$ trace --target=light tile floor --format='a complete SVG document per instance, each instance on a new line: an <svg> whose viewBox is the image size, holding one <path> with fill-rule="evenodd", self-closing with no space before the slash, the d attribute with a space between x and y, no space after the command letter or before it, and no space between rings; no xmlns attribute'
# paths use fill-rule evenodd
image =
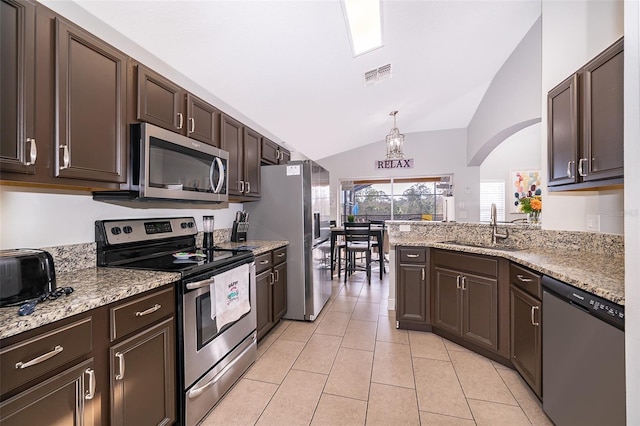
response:
<svg viewBox="0 0 640 426"><path fill-rule="evenodd" d="M516 372L431 333L397 330L395 326L395 311L387 311L388 275L380 282L376 271L369 287L363 273L353 274L346 284L336 278L333 282L333 295L314 323L283 320L258 344L258 359L201 424L206 425L434 425L553 425L542 410L540 402Z"/></svg>

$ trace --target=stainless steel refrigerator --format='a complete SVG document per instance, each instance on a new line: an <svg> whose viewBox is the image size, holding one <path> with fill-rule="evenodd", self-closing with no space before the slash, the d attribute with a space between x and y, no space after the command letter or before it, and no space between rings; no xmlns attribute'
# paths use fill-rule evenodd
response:
<svg viewBox="0 0 640 426"><path fill-rule="evenodd" d="M261 201L244 204L245 211L250 212L251 224L247 234L247 239L266 240L287 240L289 244L287 252L287 311L284 317L289 319L313 321L319 314L322 308L331 295L331 280L329 244L330 190L329 172L316 163L308 160L290 162L284 165L262 166L261 171Z"/></svg>

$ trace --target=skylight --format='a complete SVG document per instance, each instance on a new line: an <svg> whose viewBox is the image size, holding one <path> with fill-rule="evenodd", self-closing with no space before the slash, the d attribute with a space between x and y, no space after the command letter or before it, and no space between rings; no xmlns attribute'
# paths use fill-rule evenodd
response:
<svg viewBox="0 0 640 426"><path fill-rule="evenodd" d="M353 54L357 56L383 46L382 39L382 25L381 4L380 0L342 0L343 8L349 31Z"/></svg>

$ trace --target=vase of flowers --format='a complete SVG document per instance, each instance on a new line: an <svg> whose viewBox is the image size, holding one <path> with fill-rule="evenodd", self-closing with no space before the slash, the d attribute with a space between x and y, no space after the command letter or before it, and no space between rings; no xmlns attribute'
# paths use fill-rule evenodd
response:
<svg viewBox="0 0 640 426"><path fill-rule="evenodd" d="M519 199L520 210L527 214L527 219L528 223L535 224L540 224L540 216L542 209L542 203L541 196L537 195L538 196L523 197Z"/></svg>

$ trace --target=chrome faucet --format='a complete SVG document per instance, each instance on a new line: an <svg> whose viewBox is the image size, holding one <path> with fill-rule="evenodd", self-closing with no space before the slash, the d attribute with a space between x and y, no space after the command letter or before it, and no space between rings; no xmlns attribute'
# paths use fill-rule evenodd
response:
<svg viewBox="0 0 640 426"><path fill-rule="evenodd" d="M509 237L508 229L506 229L504 234L499 233L497 230L497 213L496 204L492 202L491 207L491 216L490 221L492 228L492 244L496 244L498 239L505 239Z"/></svg>

